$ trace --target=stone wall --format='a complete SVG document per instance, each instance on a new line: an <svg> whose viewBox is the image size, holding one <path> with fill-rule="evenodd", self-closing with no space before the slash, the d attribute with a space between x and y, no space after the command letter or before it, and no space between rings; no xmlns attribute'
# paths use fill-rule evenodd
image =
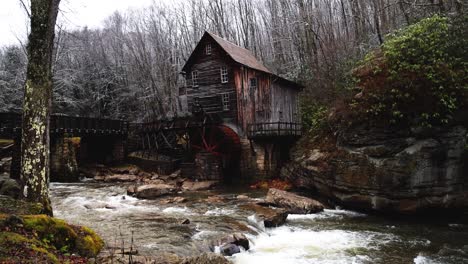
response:
<svg viewBox="0 0 468 264"><path fill-rule="evenodd" d="M247 139L242 139L241 142L242 149L241 150L241 174L244 179L254 180L258 180L275 177L279 175L279 170L282 164L286 161L289 156L289 147L293 144L286 142L275 142L274 140L264 141L250 141Z"/></svg>
<svg viewBox="0 0 468 264"><path fill-rule="evenodd" d="M197 180L222 180L223 175L222 174L222 169L221 158L209 152L200 151L195 156L195 160L194 164L195 168L195 173L194 178Z"/></svg>
<svg viewBox="0 0 468 264"><path fill-rule="evenodd" d="M50 157L50 173L51 181L66 182L73 182L79 180L78 167L75 148L72 139L64 137L58 138L51 138Z"/></svg>

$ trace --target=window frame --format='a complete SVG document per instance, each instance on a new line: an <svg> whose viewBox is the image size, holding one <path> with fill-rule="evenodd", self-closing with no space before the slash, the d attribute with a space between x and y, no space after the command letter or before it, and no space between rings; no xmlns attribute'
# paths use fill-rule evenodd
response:
<svg viewBox="0 0 468 264"><path fill-rule="evenodd" d="M227 66L221 66L220 69L220 77L221 83L223 83L224 84L229 82L228 71Z"/></svg>
<svg viewBox="0 0 468 264"><path fill-rule="evenodd" d="M211 55L212 53L212 48L211 43L207 43L205 46L205 54L207 55Z"/></svg>
<svg viewBox="0 0 468 264"><path fill-rule="evenodd" d="M199 71L195 70L191 72L191 75L192 87L199 87L198 78L198 72Z"/></svg>
<svg viewBox="0 0 468 264"><path fill-rule="evenodd" d="M223 111L230 111L230 93L221 93L221 97L222 107Z"/></svg>
<svg viewBox="0 0 468 264"><path fill-rule="evenodd" d="M255 78L250 78L249 81L249 88L251 89L253 88L257 89L258 87L258 81L257 77L253 77ZM254 84L256 85L251 85L254 83L251 81L255 81Z"/></svg>

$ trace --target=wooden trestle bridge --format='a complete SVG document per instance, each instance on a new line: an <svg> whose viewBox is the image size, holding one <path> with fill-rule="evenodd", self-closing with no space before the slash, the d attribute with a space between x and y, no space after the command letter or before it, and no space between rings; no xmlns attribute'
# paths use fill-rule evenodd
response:
<svg viewBox="0 0 468 264"><path fill-rule="evenodd" d="M224 123L222 119L217 116L203 113L190 116L144 123L131 123L127 121L99 118L78 117L55 114L51 116L50 127L51 146L58 139L68 137L81 137L80 150L80 157L93 161L122 161L129 152L136 152L140 157L150 159L164 157L172 163L176 162L179 167L185 162L193 162L196 153L207 153L218 158L225 167L237 166L242 148L241 141L260 140L267 140L280 137L285 138L298 138L301 134L301 128L299 124L283 122L255 124L249 125L245 133ZM18 174L19 166L21 123L21 113L0 113L0 138L14 139L15 145L13 157L17 156L15 165L12 165L12 174Z"/></svg>

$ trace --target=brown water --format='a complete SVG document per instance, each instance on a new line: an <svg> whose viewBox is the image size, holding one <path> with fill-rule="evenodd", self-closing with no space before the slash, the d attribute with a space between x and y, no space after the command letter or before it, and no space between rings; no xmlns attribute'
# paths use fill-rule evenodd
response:
<svg viewBox="0 0 468 264"><path fill-rule="evenodd" d="M254 199L263 196L263 192L254 192L243 190L231 190L183 195L190 201L185 204L176 204L162 205L158 201L140 200L125 195L126 189L125 185L116 185L89 183L61 184L53 183L50 189L55 216L76 224L89 226L94 229L110 244L121 244L122 237L128 246L132 232L136 247L142 255L157 255L162 252L170 252L186 256L198 254L208 250L209 241L243 229L251 241L252 247L249 251L234 255L231 259L236 263L380 263L413 263L422 264L445 263L468 263L468 224L462 221L452 220L429 221L425 218L414 221L389 219L345 210L335 209L312 215L290 215L284 227L266 229L260 225L253 214L238 207L240 201L235 197L239 194L246 194ZM220 203L208 203L203 199L211 195L221 195L226 202ZM179 223L188 218L192 223L186 226Z"/></svg>

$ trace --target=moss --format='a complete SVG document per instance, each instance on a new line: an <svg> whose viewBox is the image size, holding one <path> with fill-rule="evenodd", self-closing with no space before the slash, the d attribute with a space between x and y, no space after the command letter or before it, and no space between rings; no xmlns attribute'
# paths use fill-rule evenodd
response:
<svg viewBox="0 0 468 264"><path fill-rule="evenodd" d="M103 240L93 231L89 228L71 225L62 220L50 217L46 215L27 215L19 217L0 214L0 263L4 260L10 260L16 263L27 263L31 262L31 255L36 261L38 258L40 263L66 263L70 255L77 255L88 258L96 256L100 251L104 245ZM8 219L17 219L15 223Z"/></svg>
<svg viewBox="0 0 468 264"><path fill-rule="evenodd" d="M72 248L75 246L73 242L77 239L77 235L73 228L64 221L59 219L49 217L45 215L34 215L30 216L24 216L24 224L25 228L32 230L38 233L39 237L45 242L54 246L55 248L60 249L64 247Z"/></svg>
<svg viewBox="0 0 468 264"><path fill-rule="evenodd" d="M44 211L43 206L39 203L33 203L20 200L17 200L7 196L1 196L0 194L0 214L12 214L16 215L35 214L39 214L43 212Z"/></svg>
<svg viewBox="0 0 468 264"><path fill-rule="evenodd" d="M31 248L35 253L42 254L45 256L46 256L48 264L49 263L60 263L60 262L57 257L46 249L35 245L32 245Z"/></svg>
<svg viewBox="0 0 468 264"><path fill-rule="evenodd" d="M104 245L104 243L102 239L92 230L86 227L81 227L81 232L87 235L82 236L79 236L77 240L76 241L76 249L81 256L90 257L95 257L100 251Z"/></svg>
<svg viewBox="0 0 468 264"><path fill-rule="evenodd" d="M27 237L23 235L17 233L11 232L0 232L0 262L5 261L12 261L16 263L60 263L58 259L50 249L40 241L36 239ZM30 257L28 258L21 257L20 253Z"/></svg>

